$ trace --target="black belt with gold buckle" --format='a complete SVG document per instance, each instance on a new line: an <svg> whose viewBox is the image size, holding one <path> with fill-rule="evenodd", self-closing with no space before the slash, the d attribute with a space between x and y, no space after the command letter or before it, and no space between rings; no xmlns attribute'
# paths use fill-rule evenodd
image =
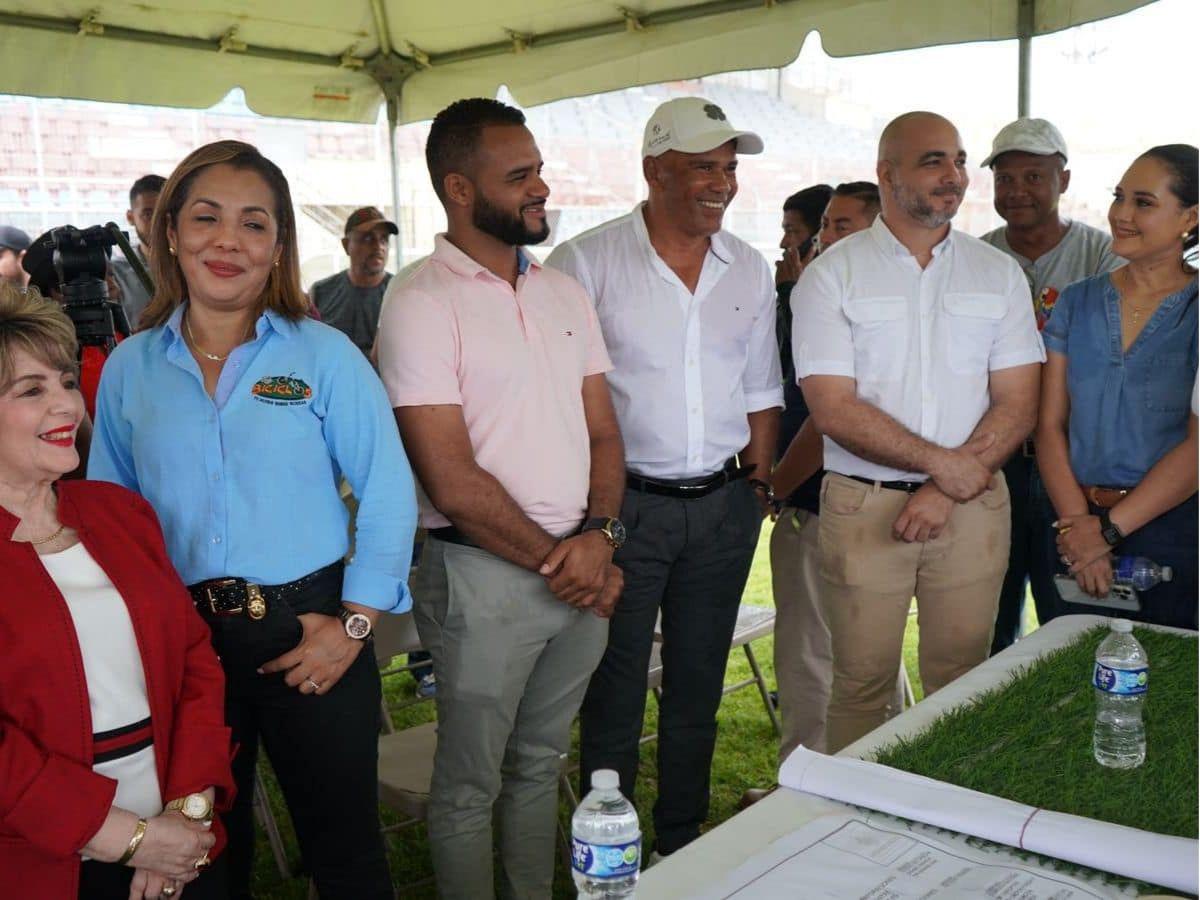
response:
<svg viewBox="0 0 1200 900"><path fill-rule="evenodd" d="M340 575L344 564L340 560L286 584L276 585L260 585L241 578L232 577L212 579L190 585L188 589L198 610L202 613L220 617L244 615L255 621L263 619L267 613L269 604L286 600L321 579Z"/></svg>

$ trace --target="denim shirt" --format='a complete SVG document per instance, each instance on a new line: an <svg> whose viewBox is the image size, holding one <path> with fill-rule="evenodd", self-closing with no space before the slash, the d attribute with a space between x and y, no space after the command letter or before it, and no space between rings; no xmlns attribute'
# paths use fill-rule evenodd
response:
<svg viewBox="0 0 1200 900"><path fill-rule="evenodd" d="M1120 299L1108 273L1069 285L1059 299L1042 334L1047 351L1067 356L1067 385L1070 402L1069 425L1070 463L1075 476L1081 485L1132 487L1139 483L1160 458L1186 438L1197 369L1197 281L1164 299L1127 351L1122 350Z"/></svg>

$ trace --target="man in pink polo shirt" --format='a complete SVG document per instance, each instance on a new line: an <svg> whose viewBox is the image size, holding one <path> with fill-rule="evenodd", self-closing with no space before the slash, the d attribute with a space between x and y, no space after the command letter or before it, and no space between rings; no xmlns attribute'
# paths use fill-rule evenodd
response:
<svg viewBox="0 0 1200 900"><path fill-rule="evenodd" d="M625 486L624 451L604 373L611 367L592 305L577 281L540 265L519 248L548 237L541 156L520 111L488 99L457 101L437 115L425 149L433 185L446 210L448 230L435 238L435 251L386 304L379 326L379 363L407 450L421 486L421 522L430 532L414 587L414 614L423 643L432 655L436 679L439 730L429 809L429 836L440 898L471 900L493 896L492 814L499 822L505 895L549 898L552 886L560 756L569 749L569 728L607 641L608 619L624 584L611 554L625 539L618 515Z"/></svg>

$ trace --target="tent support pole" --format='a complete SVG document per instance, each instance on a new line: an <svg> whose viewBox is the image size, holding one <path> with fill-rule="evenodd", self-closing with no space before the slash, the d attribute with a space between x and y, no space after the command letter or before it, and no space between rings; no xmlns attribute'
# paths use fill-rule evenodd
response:
<svg viewBox="0 0 1200 900"><path fill-rule="evenodd" d="M1030 115L1031 51L1032 40L1035 24L1036 0L1019 0L1018 15L1018 117L1026 117Z"/></svg>
<svg viewBox="0 0 1200 900"><path fill-rule="evenodd" d="M399 112L399 96L389 94L386 100L391 187L393 208L393 218L398 230L395 240L394 252L395 266L397 273L403 266L403 250L404 228L401 220L399 166L396 141Z"/></svg>

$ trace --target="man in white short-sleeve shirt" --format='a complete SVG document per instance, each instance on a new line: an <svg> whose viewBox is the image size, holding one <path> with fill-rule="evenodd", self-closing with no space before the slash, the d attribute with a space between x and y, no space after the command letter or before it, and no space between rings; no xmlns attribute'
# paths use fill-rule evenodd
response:
<svg viewBox="0 0 1200 900"><path fill-rule="evenodd" d="M826 478L822 488L820 524L821 576L826 584L834 655L834 678L828 716L828 751L835 752L873 729L886 718L911 597L918 598L921 628L920 667L926 694L938 689L987 657L1009 546L1009 498L1003 477L995 474L1035 423L1042 348L1025 278L1012 258L950 227L968 182L960 136L952 123L930 112L901 115L883 131L877 167L883 212L870 229L845 238L806 269L792 296L796 372L816 425L825 437Z"/></svg>
<svg viewBox="0 0 1200 900"><path fill-rule="evenodd" d="M658 747L658 798L654 810L657 853L668 854L696 838L707 814L709 775L725 666L739 605L761 526L782 398L780 363L775 336L775 288L767 262L755 249L721 229L724 212L736 194L737 154L762 152L759 136L734 130L718 105L690 96L662 103L648 121L643 142L643 167L650 199L627 214L557 247L546 263L576 277L594 302L613 367L607 376L623 438L628 478L621 516L629 537L613 558L625 573L625 590L611 621L607 651L589 685L581 712L581 778L584 790L594 769L617 769L625 796L633 797L655 621L661 610L663 678Z"/></svg>

